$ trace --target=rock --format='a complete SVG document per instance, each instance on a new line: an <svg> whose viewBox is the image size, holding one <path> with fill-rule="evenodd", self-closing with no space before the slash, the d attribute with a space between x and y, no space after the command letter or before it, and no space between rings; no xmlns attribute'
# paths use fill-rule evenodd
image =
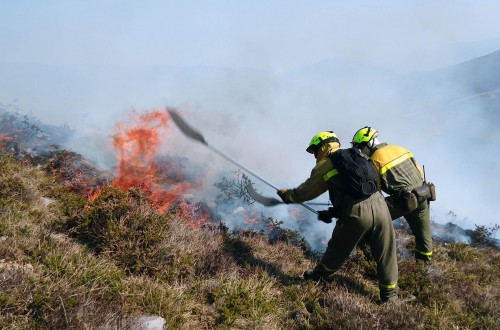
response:
<svg viewBox="0 0 500 330"><path fill-rule="evenodd" d="M142 330L166 330L166 322L164 318L154 315L149 316L141 316L124 320L121 325L121 328L125 329ZM109 330L116 329L110 325L104 329Z"/></svg>
<svg viewBox="0 0 500 330"><path fill-rule="evenodd" d="M142 316L138 318L137 323L140 327L139 329L144 330L161 330L165 329L166 324L165 320L161 317L157 316Z"/></svg>
<svg viewBox="0 0 500 330"><path fill-rule="evenodd" d="M55 202L56 202L56 200L49 198L44 197L40 197L40 203L41 201L42 205L47 206Z"/></svg>

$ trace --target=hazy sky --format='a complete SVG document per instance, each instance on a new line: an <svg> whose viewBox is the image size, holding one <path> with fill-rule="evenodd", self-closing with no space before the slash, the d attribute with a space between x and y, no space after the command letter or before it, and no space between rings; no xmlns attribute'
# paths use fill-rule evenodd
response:
<svg viewBox="0 0 500 330"><path fill-rule="evenodd" d="M0 4L0 62L31 62L45 64L113 64L131 66L139 66L156 64L178 66L207 65L264 68L279 71L297 67L330 57L341 57L381 66L400 72L456 63L482 54L469 54L458 48L459 44L496 39L496 48L490 43L483 47L497 50L500 43L500 1L492 0L450 1L339 1L331 0L301 1L291 0L275 1L207 1L191 0L181 1L49 0L40 1L18 0L14 1L2 0ZM435 58L436 48L447 52L445 64L442 57Z"/></svg>

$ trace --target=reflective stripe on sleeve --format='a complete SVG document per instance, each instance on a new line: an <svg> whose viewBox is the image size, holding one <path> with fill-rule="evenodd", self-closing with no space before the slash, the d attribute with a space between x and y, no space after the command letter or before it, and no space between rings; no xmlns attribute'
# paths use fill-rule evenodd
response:
<svg viewBox="0 0 500 330"><path fill-rule="evenodd" d="M392 168L406 160L407 160L414 157L413 156L410 152L406 153L394 160L390 162L383 166L380 170L380 175L382 175L387 171Z"/></svg>
<svg viewBox="0 0 500 330"><path fill-rule="evenodd" d="M339 173L337 169L335 168L333 169L323 176L323 178L325 182L329 180L332 177L338 174Z"/></svg>

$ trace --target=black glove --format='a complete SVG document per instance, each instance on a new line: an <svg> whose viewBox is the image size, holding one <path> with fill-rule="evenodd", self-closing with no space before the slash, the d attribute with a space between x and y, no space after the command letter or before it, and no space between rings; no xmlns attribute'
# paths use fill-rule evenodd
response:
<svg viewBox="0 0 500 330"><path fill-rule="evenodd" d="M277 192L277 193L284 203L286 203L286 204L290 203L290 202L287 197L287 195L288 189L279 189Z"/></svg>
<svg viewBox="0 0 500 330"><path fill-rule="evenodd" d="M333 214L333 207L331 207L327 210L318 211L318 220L319 220L327 224L332 222Z"/></svg>

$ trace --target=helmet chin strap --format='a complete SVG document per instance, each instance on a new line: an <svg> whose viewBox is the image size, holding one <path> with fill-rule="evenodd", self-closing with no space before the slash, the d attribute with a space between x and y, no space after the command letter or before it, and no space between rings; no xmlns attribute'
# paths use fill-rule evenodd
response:
<svg viewBox="0 0 500 330"><path fill-rule="evenodd" d="M368 156L370 156L371 153L374 147L376 146L380 143L376 137L374 137L367 143L366 144L361 150L362 153Z"/></svg>
<svg viewBox="0 0 500 330"><path fill-rule="evenodd" d="M369 156L370 155L371 149L368 145L367 143L360 151L367 156Z"/></svg>

